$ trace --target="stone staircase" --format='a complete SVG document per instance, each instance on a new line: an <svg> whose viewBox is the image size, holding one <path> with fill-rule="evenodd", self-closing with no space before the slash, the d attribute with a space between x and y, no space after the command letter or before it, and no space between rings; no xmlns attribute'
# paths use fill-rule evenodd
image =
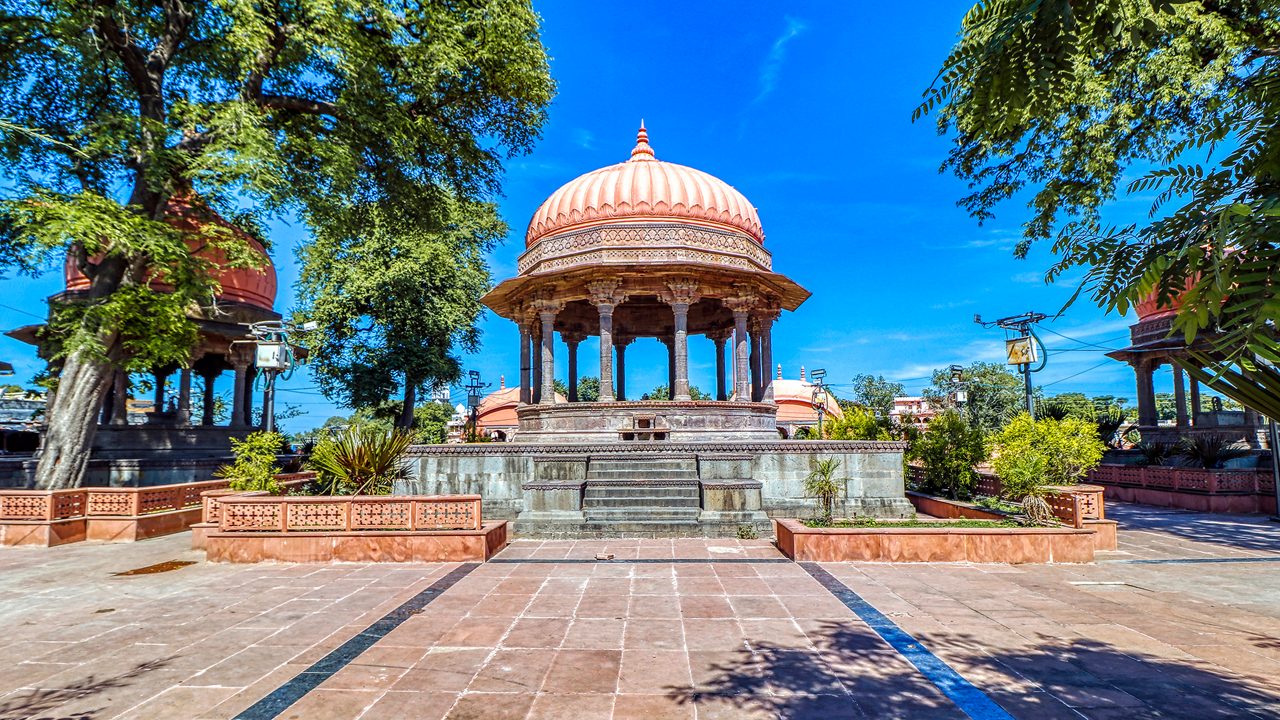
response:
<svg viewBox="0 0 1280 720"><path fill-rule="evenodd" d="M701 506L700 487L695 458L657 457L651 458L630 456L615 458L593 458L588 468L583 503L584 518L588 527L614 533L648 536L685 535L697 529Z"/></svg>

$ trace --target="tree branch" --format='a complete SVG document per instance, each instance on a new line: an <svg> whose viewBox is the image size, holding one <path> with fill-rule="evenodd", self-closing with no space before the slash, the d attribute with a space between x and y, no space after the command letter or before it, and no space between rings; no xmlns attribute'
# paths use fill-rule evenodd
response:
<svg viewBox="0 0 1280 720"><path fill-rule="evenodd" d="M112 13L115 7L115 0L99 0L96 27L107 43L120 59L139 96L156 94L158 90L147 67L147 59L142 50L136 45L128 34L116 21Z"/></svg>
<svg viewBox="0 0 1280 720"><path fill-rule="evenodd" d="M304 114L328 116L335 118L341 117L338 107L334 104L329 102L293 96L279 95L259 94L252 99L262 107L272 109L286 110Z"/></svg>
<svg viewBox="0 0 1280 720"><path fill-rule="evenodd" d="M150 54L147 60L148 67L153 74L160 74L168 66L181 43L186 36L187 31L193 18L193 12L185 6L181 0L163 0L165 15L165 33Z"/></svg>

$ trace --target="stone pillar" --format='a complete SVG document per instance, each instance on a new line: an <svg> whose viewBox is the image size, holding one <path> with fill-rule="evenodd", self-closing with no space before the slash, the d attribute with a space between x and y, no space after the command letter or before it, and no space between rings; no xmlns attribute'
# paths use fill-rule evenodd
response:
<svg viewBox="0 0 1280 720"><path fill-rule="evenodd" d="M626 401L625 363L626 347L635 339L629 337L615 336L614 341L616 373L615 394L618 401Z"/></svg>
<svg viewBox="0 0 1280 720"><path fill-rule="evenodd" d="M751 389L751 401L756 402L761 401L762 385L761 352L761 325L759 316L753 314L749 321L750 339L749 361L750 365Z"/></svg>
<svg viewBox="0 0 1280 720"><path fill-rule="evenodd" d="M1181 429L1189 427L1184 372L1180 365L1173 363L1172 366L1173 371L1176 421L1176 427Z"/></svg>
<svg viewBox="0 0 1280 720"><path fill-rule="evenodd" d="M670 337L664 337L661 342L667 346L667 400L675 400L676 396L676 338Z"/></svg>
<svg viewBox="0 0 1280 720"><path fill-rule="evenodd" d="M716 385L714 397L719 401L727 400L726 387L726 373L725 350L726 341L733 333L729 330L714 332L708 336L714 343L716 359Z"/></svg>
<svg viewBox="0 0 1280 720"><path fill-rule="evenodd" d="M245 388L249 384L248 371L249 362L247 358L238 353L233 352L231 358L234 375L234 387L232 395L233 404L229 426L235 428L239 428L247 426L249 422L245 406Z"/></svg>
<svg viewBox="0 0 1280 720"><path fill-rule="evenodd" d="M115 401L112 406L109 424L118 426L128 424L128 408L129 388L128 375L122 370L115 370L113 374L113 388Z"/></svg>
<svg viewBox="0 0 1280 720"><path fill-rule="evenodd" d="M552 404L556 402L554 384L555 371L554 360L554 323L559 311L563 306L563 302L549 297L535 301L534 306L539 316L541 327L541 377L540 390L541 396L539 402L543 404Z"/></svg>
<svg viewBox="0 0 1280 720"><path fill-rule="evenodd" d="M169 373L157 369L153 373L154 382L153 413L163 413L165 409L166 397L166 383Z"/></svg>
<svg viewBox="0 0 1280 720"><path fill-rule="evenodd" d="M519 403L523 405L531 402L531 376L530 321L526 318L522 318L519 322L520 346Z"/></svg>
<svg viewBox="0 0 1280 720"><path fill-rule="evenodd" d="M772 342L771 338L772 328L779 315L779 310L770 308L764 311L760 316L761 330L760 372L761 380L761 401L770 403L774 402Z"/></svg>
<svg viewBox="0 0 1280 720"><path fill-rule="evenodd" d="M244 388L243 403L244 422L246 427L253 426L254 397L253 388L255 379L258 372L256 365L251 363L246 369L246 380Z"/></svg>
<svg viewBox="0 0 1280 720"><path fill-rule="evenodd" d="M562 332L561 336L567 347L568 385L568 402L578 402L578 347L584 337L577 333L566 333Z"/></svg>
<svg viewBox="0 0 1280 720"><path fill-rule="evenodd" d="M537 405L541 400L542 373L541 352L539 337L541 325L540 321L534 319L530 325L531 381L531 402Z"/></svg>
<svg viewBox="0 0 1280 720"><path fill-rule="evenodd" d="M615 398L613 386L613 339L612 318L614 307L621 301L618 292L619 282L615 280L598 280L587 284L591 303L596 306L599 314L600 356L600 402L613 402Z"/></svg>
<svg viewBox="0 0 1280 720"><path fill-rule="evenodd" d="M664 299L672 308L674 324L672 351L672 365L670 393L672 399L678 401L687 401L691 399L689 387L688 356L688 335L687 328L689 307L700 299L698 282L691 278L680 278L667 283L669 293L665 294Z"/></svg>
<svg viewBox="0 0 1280 720"><path fill-rule="evenodd" d="M215 379L222 373L214 370L208 370L200 374L204 384L204 391L202 399L202 410L201 425L210 426L214 425L215 405L215 397L213 391Z"/></svg>
<svg viewBox="0 0 1280 720"><path fill-rule="evenodd" d="M733 400L737 402L748 402L751 397L751 387L749 373L749 342L747 324L749 313L754 304L754 296L744 293L738 296L725 299L725 305L733 312L734 326L734 387Z"/></svg>
<svg viewBox="0 0 1280 720"><path fill-rule="evenodd" d="M180 369L178 400L178 405L176 417L177 425L184 426L190 425L191 417L191 370L185 367Z"/></svg>
<svg viewBox="0 0 1280 720"><path fill-rule="evenodd" d="M1190 384L1190 422L1193 427L1198 424L1198 416L1200 412L1200 384L1197 379L1192 378Z"/></svg>
<svg viewBox="0 0 1280 720"><path fill-rule="evenodd" d="M1139 426L1150 427L1158 425L1158 415L1154 395L1153 374L1156 367L1155 360L1139 360L1135 366L1137 381L1138 407L1139 413Z"/></svg>

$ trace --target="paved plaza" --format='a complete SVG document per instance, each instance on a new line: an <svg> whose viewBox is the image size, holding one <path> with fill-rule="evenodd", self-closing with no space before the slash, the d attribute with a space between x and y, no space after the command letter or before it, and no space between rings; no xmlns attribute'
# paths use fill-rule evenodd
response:
<svg viewBox="0 0 1280 720"><path fill-rule="evenodd" d="M1120 549L1087 566L790 563L764 540L517 541L489 564L379 565L221 565L204 563L185 534L130 544L77 544L49 549L5 548L0 554L0 719L37 718L609 718L903 717L916 718L1201 718L1276 717L1280 707L1280 529L1262 518L1215 516L1118 505L1107 509L1121 522Z"/></svg>

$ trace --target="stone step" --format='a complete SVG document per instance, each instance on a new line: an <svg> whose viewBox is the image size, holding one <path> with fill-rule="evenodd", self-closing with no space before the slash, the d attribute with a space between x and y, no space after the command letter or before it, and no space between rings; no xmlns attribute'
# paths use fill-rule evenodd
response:
<svg viewBox="0 0 1280 720"><path fill-rule="evenodd" d="M638 458L630 458L619 460L591 460L587 469L628 468L662 470L683 470L696 471L696 461L692 459L662 460L653 460Z"/></svg>
<svg viewBox="0 0 1280 720"><path fill-rule="evenodd" d="M647 509L643 512L636 510L604 510L592 509L584 514L586 522L615 523L638 522L698 522L699 514L696 509L680 510Z"/></svg>
<svg viewBox="0 0 1280 720"><path fill-rule="evenodd" d="M699 507L698 496L658 496L638 495L636 496L598 496L582 498L582 507Z"/></svg>
<svg viewBox="0 0 1280 720"><path fill-rule="evenodd" d="M623 485L614 484L604 485L587 484L584 497L588 498L599 497L625 498L664 497L698 498L700 494L697 484L664 486L636 482L635 484Z"/></svg>

